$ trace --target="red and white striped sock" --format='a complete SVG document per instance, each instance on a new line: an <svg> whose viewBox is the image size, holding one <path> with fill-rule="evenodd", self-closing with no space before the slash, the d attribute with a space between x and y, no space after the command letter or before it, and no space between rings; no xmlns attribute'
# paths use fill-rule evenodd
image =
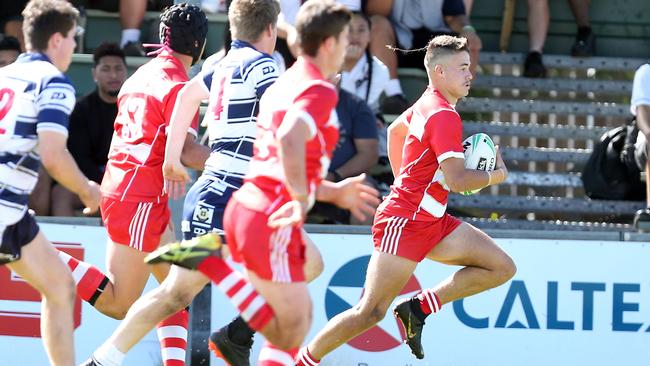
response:
<svg viewBox="0 0 650 366"><path fill-rule="evenodd" d="M432 289L425 289L415 296L415 297L419 302L422 310L424 314L428 315L432 313L436 313L440 310L442 305L438 297Z"/></svg>
<svg viewBox="0 0 650 366"><path fill-rule="evenodd" d="M157 325L157 333L161 346L162 359L164 366L185 366L188 330L188 312L184 309L172 315Z"/></svg>
<svg viewBox="0 0 650 366"><path fill-rule="evenodd" d="M296 361L296 366L317 366L320 364L320 360L317 359L313 356L312 356L307 347L306 345L305 347L301 348L297 356Z"/></svg>
<svg viewBox="0 0 650 366"><path fill-rule="evenodd" d="M93 305L101 294L109 281L108 277L97 268L90 264L79 260L62 251L59 251L59 257L70 269L75 282L78 296L83 300Z"/></svg>
<svg viewBox="0 0 650 366"><path fill-rule="evenodd" d="M295 360L299 350L298 348L291 349L286 351L279 348L266 341L261 350L258 359L257 366L292 366L296 365Z"/></svg>
<svg viewBox="0 0 650 366"><path fill-rule="evenodd" d="M250 328L256 331L260 331L273 319L274 315L273 311L264 299L244 277L237 271L233 269L222 259L217 257L211 256L204 260L196 269L211 279L230 300L233 305L237 308L242 317L248 324Z"/></svg>

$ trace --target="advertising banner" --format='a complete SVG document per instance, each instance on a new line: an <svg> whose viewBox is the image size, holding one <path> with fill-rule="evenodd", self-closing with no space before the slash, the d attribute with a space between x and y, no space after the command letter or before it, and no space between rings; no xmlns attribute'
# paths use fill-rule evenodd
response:
<svg viewBox="0 0 650 366"><path fill-rule="evenodd" d="M512 256L519 268L513 280L495 289L443 306L442 311L428 317L423 335L425 360L417 360L402 342L403 331L390 311L380 323L325 357L321 365L328 366L495 365L650 365L650 244L635 242L605 242L565 240L496 239L497 243ZM308 337L310 341L329 319L355 305L362 294L366 269L373 248L368 235L311 234L323 256L325 271L310 285L314 321ZM432 287L459 268L424 260L403 290L401 296L412 296L421 288ZM234 316L233 308L218 290L213 290L213 329L222 326ZM264 340L258 337L254 345L257 353Z"/></svg>
<svg viewBox="0 0 650 366"><path fill-rule="evenodd" d="M0 356L0 366L49 365L40 336L40 315L41 309L40 294L5 266L0 266ZM105 271L105 255L107 235L104 227L94 226L80 226L53 224L38 224L46 237L52 241L58 249L94 265ZM96 348L106 340L120 322L103 315L86 303L77 299L74 310L75 332L75 350L77 362L81 362L88 358ZM127 356L124 365L129 366L161 365L160 347L155 332L151 331ZM157 282L151 277L146 289L154 288Z"/></svg>
<svg viewBox="0 0 650 366"><path fill-rule="evenodd" d="M322 366L497 365L650 365L650 244L641 242L625 242L570 240L535 240L522 238L496 240L514 259L519 270L511 281L495 289L443 306L442 312L428 317L423 336L425 360L416 360L402 343L403 331L390 311L378 325L340 347L323 360ZM307 339L311 340L330 318L355 305L362 294L366 270L372 249L369 235L335 234L310 234L323 255L325 270L309 287L313 303L313 324ZM48 365L39 334L40 298L24 281L4 267L0 267L0 362L0 366ZM104 227L40 224L44 233L64 251L104 269L106 233ZM85 303L76 302L75 311L75 342L77 361L81 362L112 333L119 321L107 318ZM431 287L458 269L426 260L417 269L400 296L411 296L420 289ZM154 332L152 332L128 354L125 365L160 365L160 349ZM215 287L212 292L211 322L213 330L223 326L236 315L232 305ZM264 340L256 335L252 360L256 359ZM212 358L211 365L224 365L222 361ZM155 281L150 279L146 289L155 287Z"/></svg>

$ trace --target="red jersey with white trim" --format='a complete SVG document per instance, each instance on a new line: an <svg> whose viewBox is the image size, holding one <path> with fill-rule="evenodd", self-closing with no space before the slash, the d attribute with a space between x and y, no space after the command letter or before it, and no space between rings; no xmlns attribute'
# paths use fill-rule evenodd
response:
<svg viewBox="0 0 650 366"><path fill-rule="evenodd" d="M315 190L327 173L333 151L338 140L338 119L334 109L338 100L337 91L331 83L326 81L318 68L303 58L299 58L292 67L279 77L275 83L267 89L260 101L260 110L258 116L258 130L254 148L254 154L246 181L251 182L263 191L273 204L268 209L273 210L291 199L285 187L284 170L278 157L277 132L285 116L295 115L306 121L311 132L311 137L306 144L306 174L311 203L314 199Z"/></svg>
<svg viewBox="0 0 650 366"><path fill-rule="evenodd" d="M158 56L139 68L123 85L118 96L118 113L114 125L114 132L105 173L101 186L103 196L126 202L166 202L167 196L163 191L164 182L162 172L166 140L166 128L169 123L178 92L188 80L188 76L182 63L168 52L163 50ZM198 111L188 132L196 136L198 125Z"/></svg>
<svg viewBox="0 0 650 366"><path fill-rule="evenodd" d="M407 218L412 220L431 221L439 219L445 214L449 190L444 181L443 173L440 169L440 163L448 158L464 158L462 143L462 124L460 116L439 92L429 87L415 104L402 114L399 118L408 125L409 132L406 138L402 156L402 162L399 175L391 188L391 192L382 203L378 209L389 215Z"/></svg>

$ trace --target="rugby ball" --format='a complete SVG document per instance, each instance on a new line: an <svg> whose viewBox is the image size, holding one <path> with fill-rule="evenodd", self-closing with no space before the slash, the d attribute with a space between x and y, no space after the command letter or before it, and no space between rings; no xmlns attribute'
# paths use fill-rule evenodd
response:
<svg viewBox="0 0 650 366"><path fill-rule="evenodd" d="M488 171L494 170L496 162L496 151L495 146L491 138L486 133L477 133L465 139L462 144L464 152L465 162L465 168L470 169ZM480 189L462 192L460 194L467 195L475 194L480 191Z"/></svg>

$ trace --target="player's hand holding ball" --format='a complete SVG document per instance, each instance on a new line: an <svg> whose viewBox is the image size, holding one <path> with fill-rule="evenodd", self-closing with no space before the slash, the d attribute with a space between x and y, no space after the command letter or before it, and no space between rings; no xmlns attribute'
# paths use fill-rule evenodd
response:
<svg viewBox="0 0 650 366"><path fill-rule="evenodd" d="M495 146L491 138L486 133L477 133L465 139L462 144L464 150L465 160L465 168L468 169L486 171L489 175L488 186L499 184L506 180L507 176L507 169L499 151L498 146ZM479 192L480 188L475 190L460 192L464 195L471 195Z"/></svg>
<svg viewBox="0 0 650 366"><path fill-rule="evenodd" d="M502 158L498 145L495 146L496 156L496 166L494 171L490 172L490 185L494 185L502 183L506 180L508 175L508 171L506 166Z"/></svg>

